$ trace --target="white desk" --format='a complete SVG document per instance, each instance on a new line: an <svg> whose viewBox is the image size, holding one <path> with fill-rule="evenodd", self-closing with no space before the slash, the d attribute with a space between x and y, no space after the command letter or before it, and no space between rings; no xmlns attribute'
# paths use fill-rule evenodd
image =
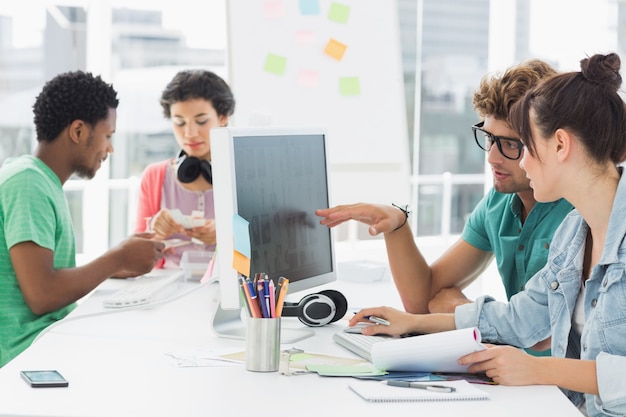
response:
<svg viewBox="0 0 626 417"><path fill-rule="evenodd" d="M153 309L129 311L69 321L54 327L22 354L0 369L0 385L2 392L0 403L0 416L152 416L203 416L207 415L273 417L293 413L299 417L316 417L337 415L344 412L363 417L428 415L499 416L528 416L537 415L580 416L579 412L555 386L508 387L480 385L493 397L487 401L368 403L348 389L349 378L324 378L315 374L284 376L277 372L261 373L247 372L243 364L235 367L176 367L165 357L164 352L198 348L227 348L234 352L244 350L245 341L217 338L212 334L209 323L214 306L217 284L210 284L185 297ZM296 346L309 352L351 357L350 353L332 342L332 334L346 325L343 321L315 330L316 336L283 347ZM338 289L345 293L351 305L361 306L372 298L393 292L393 283L354 284L340 281L326 287ZM57 369L70 381L69 388L33 389L20 378L19 371L26 369ZM72 313L71 317L101 310L101 299L109 282L101 287ZM283 327L303 327L296 318L283 318Z"/></svg>

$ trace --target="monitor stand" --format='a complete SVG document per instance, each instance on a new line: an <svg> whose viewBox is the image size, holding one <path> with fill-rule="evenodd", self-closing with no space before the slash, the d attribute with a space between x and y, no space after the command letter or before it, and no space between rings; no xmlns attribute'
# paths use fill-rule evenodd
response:
<svg viewBox="0 0 626 417"><path fill-rule="evenodd" d="M212 323L214 333L221 337L235 339L246 339L246 326L242 316L242 309L224 309L218 304ZM313 336L315 332L311 329L302 329L284 328L284 320L281 324L281 343L292 343Z"/></svg>

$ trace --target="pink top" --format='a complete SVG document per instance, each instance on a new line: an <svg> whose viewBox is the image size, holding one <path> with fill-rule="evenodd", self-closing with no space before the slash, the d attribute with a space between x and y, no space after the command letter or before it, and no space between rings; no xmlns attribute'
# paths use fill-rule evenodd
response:
<svg viewBox="0 0 626 417"><path fill-rule="evenodd" d="M177 181L174 168L171 163L172 159L149 164L144 171L141 182L136 222L135 233L145 232L147 228L147 221L159 212L162 208L173 209L179 209L183 215L189 215L195 210L204 212L204 218L209 219L214 218L214 207L213 190L199 191L190 191L186 189ZM211 251L215 250L215 245L191 244L175 248L175 253L165 256L165 262L159 263L158 267L169 267L178 268L182 254L185 250L202 251ZM168 239L176 239L191 240L186 235L176 234L168 237Z"/></svg>

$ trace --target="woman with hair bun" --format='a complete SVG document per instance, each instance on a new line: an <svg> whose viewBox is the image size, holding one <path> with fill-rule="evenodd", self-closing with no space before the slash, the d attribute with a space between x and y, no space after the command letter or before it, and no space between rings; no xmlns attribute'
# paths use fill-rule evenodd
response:
<svg viewBox="0 0 626 417"><path fill-rule="evenodd" d="M399 335L412 332L427 333L478 326L484 340L504 344L462 357L458 363L470 365L469 372L483 372L502 385L556 385L564 389L573 403L589 416L626 416L626 380L623 376L626 369L626 179L619 164L626 160L626 112L624 103L618 92L622 82L619 55L612 54L594 56L581 60L581 71L554 75L527 92L513 107L510 122L526 147L520 165L526 172L537 201L546 202L564 198L575 207L555 232L546 266L527 283L524 291L513 296L508 303L497 302L489 296L481 297L474 303L457 307L454 314L414 315L387 307L363 309L351 319L351 326L371 315L389 319L391 326L370 326L363 330L364 334L386 333ZM515 347L531 347L545 340L550 340L553 357L534 357Z"/></svg>
<svg viewBox="0 0 626 417"><path fill-rule="evenodd" d="M176 157L152 163L146 167L142 175L136 219L136 232L153 232L158 240L172 239L182 241L182 246L167 250L158 267L179 268L182 255L187 250L210 252L214 250L216 241L215 233L210 136L211 129L226 126L235 108L235 100L231 89L219 75L204 69L180 70L171 80L162 93L160 101L164 116L172 122L173 133L179 148ZM170 214L175 208L183 216L193 216L198 223L189 228L179 223L182 219Z"/></svg>

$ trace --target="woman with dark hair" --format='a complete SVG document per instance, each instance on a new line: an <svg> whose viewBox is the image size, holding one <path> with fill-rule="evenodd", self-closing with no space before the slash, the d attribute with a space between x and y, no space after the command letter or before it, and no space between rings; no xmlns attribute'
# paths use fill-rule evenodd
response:
<svg viewBox="0 0 626 417"><path fill-rule="evenodd" d="M626 416L626 381L623 377L626 363L626 179L619 164L626 159L626 110L617 90L621 87L620 58L615 54L592 56L581 61L581 71L558 74L545 80L528 92L512 109L511 122L526 147L520 165L526 172L537 201L543 202L566 198L575 208L565 219L554 235L547 263L527 284L524 291L513 296L508 303L497 302L488 296L479 298L475 303L458 306L453 314L412 315L387 307L364 309L351 319L351 326L371 315L387 319L392 325L366 327L363 334L402 334L412 332L428 333L477 326L485 340L513 346L497 346L459 358L461 364L471 364L469 372L484 372L496 382L506 385L524 385L537 384L556 385L566 390L570 399L590 416ZM551 341L552 357L534 357L515 347L530 347L547 339Z"/></svg>
<svg viewBox="0 0 626 417"><path fill-rule="evenodd" d="M214 73L204 70L186 70L177 73L163 91L160 102L166 118L171 119L175 138L180 149L178 156L152 164L145 169L142 178L136 222L136 232L150 231L155 233L157 240L176 239L195 244L183 246L167 251L163 261L159 266L178 268L182 252L190 248L203 251L212 251L215 246L215 237L210 136L210 130L215 127L226 126L229 118L234 112L235 102L232 92L224 80ZM181 219L173 214L173 210L189 219L193 218L194 225L181 224Z"/></svg>

